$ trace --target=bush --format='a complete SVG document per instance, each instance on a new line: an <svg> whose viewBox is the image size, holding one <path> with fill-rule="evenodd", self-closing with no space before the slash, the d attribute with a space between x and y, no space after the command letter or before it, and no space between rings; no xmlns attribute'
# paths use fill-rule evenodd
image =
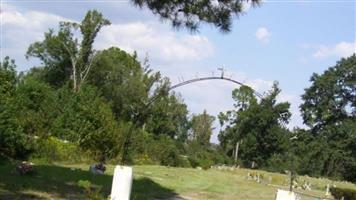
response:
<svg viewBox="0 0 356 200"><path fill-rule="evenodd" d="M11 158L22 159L26 159L32 150L32 146L28 136L24 132L22 127L20 123L15 115L16 111L10 103L2 101L0 94L0 154L5 154L2 156Z"/></svg>
<svg viewBox="0 0 356 200"><path fill-rule="evenodd" d="M331 193L334 197L335 198L339 200L340 199L344 198L344 200L356 200L356 190L350 189L348 189L340 188L333 187L330 189Z"/></svg>
<svg viewBox="0 0 356 200"><path fill-rule="evenodd" d="M106 100L101 97L98 89L90 86L83 86L77 94L63 87L57 94L58 106L60 107L58 116L54 121L51 129L51 133L59 138L77 143L78 145L83 151L90 152L92 158L99 161L104 158L109 159L116 157L118 155L121 132L122 132L116 120L115 119L109 104Z"/></svg>
<svg viewBox="0 0 356 200"><path fill-rule="evenodd" d="M181 155L173 139L166 135L162 135L156 136L152 134L142 131L138 131L134 133L132 148L129 152L130 156L135 164L158 164L168 166L172 166L181 167L187 166L187 163Z"/></svg>
<svg viewBox="0 0 356 200"><path fill-rule="evenodd" d="M55 137L50 137L46 139L37 139L35 143L35 149L33 155L30 157L33 159L40 159L47 162L61 161L68 162L81 162L87 160L89 156L84 153L80 150L78 146L70 142L63 140L61 140Z"/></svg>
<svg viewBox="0 0 356 200"><path fill-rule="evenodd" d="M154 141L151 148L147 150L152 159L158 161L161 165L170 166L180 166L182 162L178 151L173 140L169 137L164 135L161 135L155 140Z"/></svg>

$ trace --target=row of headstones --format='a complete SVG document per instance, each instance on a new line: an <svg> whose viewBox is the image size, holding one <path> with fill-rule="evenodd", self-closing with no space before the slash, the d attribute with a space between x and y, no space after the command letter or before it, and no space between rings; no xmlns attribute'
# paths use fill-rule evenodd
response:
<svg viewBox="0 0 356 200"><path fill-rule="evenodd" d="M273 179L272 176L268 176L268 178L269 179L265 180L265 176L263 174L251 172L249 172L247 173L247 177L246 179L250 181L254 181L258 183L267 183L271 184ZM304 180L302 185L301 186L298 182L298 180L294 180L293 183L292 187L294 188L306 190L311 190L311 183L307 181Z"/></svg>
<svg viewBox="0 0 356 200"><path fill-rule="evenodd" d="M225 170L232 171L239 169L241 167L238 165L229 166L227 165L213 165L215 166L211 166L211 169Z"/></svg>

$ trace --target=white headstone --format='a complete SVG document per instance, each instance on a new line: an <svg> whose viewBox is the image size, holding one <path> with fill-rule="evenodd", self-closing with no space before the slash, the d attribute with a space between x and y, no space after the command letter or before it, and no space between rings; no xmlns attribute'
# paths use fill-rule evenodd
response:
<svg viewBox="0 0 356 200"><path fill-rule="evenodd" d="M295 193L294 192L282 190L278 189L277 191L276 200L297 200L297 197Z"/></svg>
<svg viewBox="0 0 356 200"><path fill-rule="evenodd" d="M327 183L325 195L328 196L330 196L330 185L328 184Z"/></svg>
<svg viewBox="0 0 356 200"><path fill-rule="evenodd" d="M125 166L121 166L117 165L115 168L114 173L111 192L111 200L130 200L131 188L132 187L133 175L132 167Z"/></svg>

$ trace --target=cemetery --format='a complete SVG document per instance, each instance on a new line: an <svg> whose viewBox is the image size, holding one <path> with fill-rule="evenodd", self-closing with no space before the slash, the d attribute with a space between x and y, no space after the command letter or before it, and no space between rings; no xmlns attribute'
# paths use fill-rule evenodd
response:
<svg viewBox="0 0 356 200"><path fill-rule="evenodd" d="M212 199L222 199L226 200L239 199L259 199L264 200L275 199L278 190L289 191L289 176L285 174L270 173L265 171L245 169L242 168L233 170L215 168L204 170L158 166L144 166L133 166L134 178L132 184L132 188L131 199ZM87 180L92 186L94 191L100 188L100 191L107 195L112 194L111 188L115 166L108 165L105 174L93 174L88 171L88 165L82 164L67 164L65 165L36 165L36 174L22 176L15 174L5 174L4 171L11 170L11 166L1 165L0 172L6 176L2 176L0 195L1 199L77 199L84 199L85 191L79 182ZM356 185L348 182L341 182L302 176L298 182L306 181L310 183L310 189L295 188L296 194L306 194L300 195L301 199L313 200L318 198L323 199L334 199L330 196L327 196L325 186L334 184L339 187L355 189ZM264 178L260 182L249 180L248 174L261 174Z"/></svg>
<svg viewBox="0 0 356 200"><path fill-rule="evenodd" d="M1 31L0 60L0 200L175 200L356 200L356 48L355 31L356 1L275 1L253 0L79 0L37 0L31 1L5 0L0 2Z"/></svg>

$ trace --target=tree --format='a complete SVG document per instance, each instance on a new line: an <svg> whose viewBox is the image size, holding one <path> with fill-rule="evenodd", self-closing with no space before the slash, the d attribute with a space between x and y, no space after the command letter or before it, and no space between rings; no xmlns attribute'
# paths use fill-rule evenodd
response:
<svg viewBox="0 0 356 200"><path fill-rule="evenodd" d="M54 119L56 116L54 105L55 107L55 91L47 84L30 76L24 76L19 82L17 86L16 93L16 99L13 100L16 106L16 110L21 110L21 112L17 112L19 122L22 127L24 132L30 137L48 137L50 128Z"/></svg>
<svg viewBox="0 0 356 200"><path fill-rule="evenodd" d="M217 27L223 32L229 32L231 29L232 19L234 15L238 17L243 13L243 7L244 3L252 3L253 6L260 4L260 0L191 0L184 0L178 1L168 0L131 0L135 5L141 8L146 7L150 9L153 13L159 15L163 19L171 21L173 27L178 28L185 27L191 31L196 31L199 29L199 25L203 22L213 25Z"/></svg>
<svg viewBox="0 0 356 200"><path fill-rule="evenodd" d="M27 52L27 57L37 57L45 64L47 71L46 75L50 77L50 81L57 86L62 84L69 78L71 78L73 82L73 91L79 91L83 83L85 82L88 75L91 70L93 61L97 55L93 48L94 41L98 33L102 27L110 24L110 21L104 18L101 13L95 10L87 12L86 16L80 24L71 22L61 22L60 24L58 33L55 36L53 29L50 29L48 33L45 33L45 38L42 42L38 42L31 44ZM73 32L79 28L83 39L80 44L78 43L78 39L74 38Z"/></svg>
<svg viewBox="0 0 356 200"><path fill-rule="evenodd" d="M173 93L167 93L170 84L168 78L162 78L160 74L151 70L148 61L147 57L143 64L137 61L135 54L131 55L115 47L113 47L102 51L93 64L93 71L88 77L87 82L100 88L105 98L111 102L112 108L118 120L129 121L136 121L138 127L143 126L151 133L157 135L164 134L174 138L179 138L183 140L186 138L188 126L187 113L187 108L180 97Z"/></svg>
<svg viewBox="0 0 356 200"><path fill-rule="evenodd" d="M147 66L141 66L140 62L138 62L135 55L131 55L120 49L112 46L111 48L101 51L97 58L93 63L92 73L88 77L87 83L96 86L101 89L103 96L112 103L112 108L117 119L128 121L133 120L133 116L139 114L144 108L149 100L150 94L154 89L155 83L156 85L161 78L160 73L155 73Z"/></svg>
<svg viewBox="0 0 356 200"><path fill-rule="evenodd" d="M99 160L103 158L109 159L118 155L119 151L119 146L122 139L121 136L123 131L116 120L109 105L105 99L101 96L99 90L89 85L84 87L79 92L74 93L66 88L62 88L58 92L56 101L59 106L57 106L57 117L54 121L51 130L50 129L51 134L61 139L70 141L76 143L82 149L91 153L95 159Z"/></svg>
<svg viewBox="0 0 356 200"><path fill-rule="evenodd" d="M192 136L194 141L195 140L199 142L200 144L208 146L210 143L210 138L212 134L213 129L213 123L215 119L215 117L208 114L206 110L204 110L202 114L197 115L193 115L191 122Z"/></svg>
<svg viewBox="0 0 356 200"><path fill-rule="evenodd" d="M354 144L356 143L356 87L356 56L355 54L347 58L343 58L333 67L331 67L321 74L313 74L311 78L312 85L305 89L305 93L302 96L303 102L300 107L305 124L311 128L310 131L316 141L322 141L318 145L322 144L321 148L323 153L323 157L318 156L322 162L316 170L309 173L317 173L323 175L355 181L356 177L354 171L356 171L356 157ZM317 151L315 148L311 152Z"/></svg>
<svg viewBox="0 0 356 200"><path fill-rule="evenodd" d="M5 156L16 158L23 158L27 156L30 151L29 139L26 136L23 131L23 129L17 117L18 110L16 109L16 105L14 104L17 80L17 77L15 69L16 67L15 62L8 57L4 57L6 58L0 63L0 148L1 154L5 154Z"/></svg>
<svg viewBox="0 0 356 200"><path fill-rule="evenodd" d="M221 145L230 156L237 156L236 143L240 145L239 157L245 165L250 165L252 161L256 163L261 167L266 166L268 162L274 155L283 154L287 148L289 132L282 124L288 123L290 117L289 106L290 106L288 102L277 103L276 98L280 91L276 82L268 95L259 102L257 100L253 95L253 90L244 85L233 91L233 99L237 102L234 104L235 109L219 115L220 122L225 128L220 132L219 137Z"/></svg>
<svg viewBox="0 0 356 200"><path fill-rule="evenodd" d="M355 117L356 113L356 56L355 54L346 59L342 59L333 67L331 67L322 74L321 75L313 74L310 80L312 83L311 87L305 89L305 93L301 96L304 101L300 107L304 121L304 123L315 130L322 129L325 125L336 124L345 119Z"/></svg>
<svg viewBox="0 0 356 200"><path fill-rule="evenodd" d="M188 115L188 111L187 107L179 96L174 93L166 95L160 96L151 106L149 110L151 114L148 118L146 123L148 131L156 135L167 135L172 138L178 139L183 142L187 139L189 126L187 115Z"/></svg>

